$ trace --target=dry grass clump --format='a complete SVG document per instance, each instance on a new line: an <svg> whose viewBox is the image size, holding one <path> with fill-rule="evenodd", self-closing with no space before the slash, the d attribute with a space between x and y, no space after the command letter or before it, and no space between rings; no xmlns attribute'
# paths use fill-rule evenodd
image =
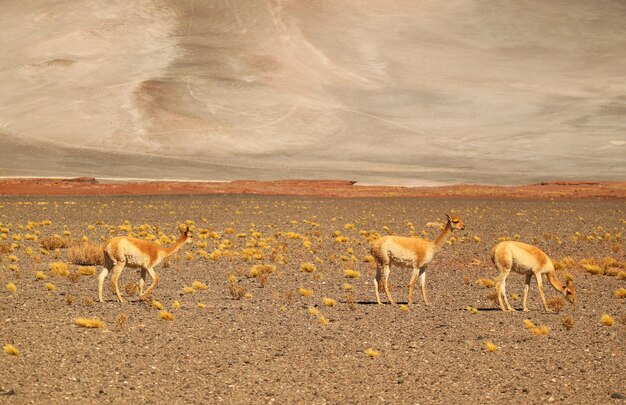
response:
<svg viewBox="0 0 626 405"><path fill-rule="evenodd" d="M12 293L16 292L17 289L16 285L12 282L10 282L6 284L6 286L7 290Z"/></svg>
<svg viewBox="0 0 626 405"><path fill-rule="evenodd" d="M566 302L564 298L560 297L551 297L546 300L546 302L549 308L553 310L555 313L559 313L561 309L565 304Z"/></svg>
<svg viewBox="0 0 626 405"><path fill-rule="evenodd" d="M45 280L47 277L42 271L38 271L36 274L36 278L39 280Z"/></svg>
<svg viewBox="0 0 626 405"><path fill-rule="evenodd" d="M207 290L208 288L208 286L206 284L196 280L192 283L192 287L197 290Z"/></svg>
<svg viewBox="0 0 626 405"><path fill-rule="evenodd" d="M67 277L69 274L69 268L67 263L61 262L54 262L49 264L50 275L54 276Z"/></svg>
<svg viewBox="0 0 626 405"><path fill-rule="evenodd" d="M368 348L364 350L364 353L371 358L375 358L380 356L380 352L372 348Z"/></svg>
<svg viewBox="0 0 626 405"><path fill-rule="evenodd" d="M303 272L310 273L316 271L316 266L313 264L308 262L306 263L302 263L300 267L300 271Z"/></svg>
<svg viewBox="0 0 626 405"><path fill-rule="evenodd" d="M622 299L626 298L626 288L621 287L623 288L619 288L614 292L616 297L620 299Z"/></svg>
<svg viewBox="0 0 626 405"><path fill-rule="evenodd" d="M0 241L0 254L6 254L12 251L11 246L8 244L4 242Z"/></svg>
<svg viewBox="0 0 626 405"><path fill-rule="evenodd" d="M568 256L560 260L559 260L552 261L556 271L564 270L568 269L576 266L576 261L570 257Z"/></svg>
<svg viewBox="0 0 626 405"><path fill-rule="evenodd" d="M276 269L277 268L273 265L265 264L259 264L252 266L252 267L250 271L250 277L258 277L267 274L273 273Z"/></svg>
<svg viewBox="0 0 626 405"><path fill-rule="evenodd" d="M307 308L307 312L311 315L313 316L317 316L319 313L318 309L314 307L310 306Z"/></svg>
<svg viewBox="0 0 626 405"><path fill-rule="evenodd" d="M128 319L128 316L124 313L120 313L116 321L116 329L117 331L121 331L123 330Z"/></svg>
<svg viewBox="0 0 626 405"><path fill-rule="evenodd" d="M3 348L4 353L11 355L18 356L20 353L19 349L18 349L13 345L8 343L4 345Z"/></svg>
<svg viewBox="0 0 626 405"><path fill-rule="evenodd" d="M96 318L78 318L73 322L77 325L86 328L102 328L105 326L105 322L102 321Z"/></svg>
<svg viewBox="0 0 626 405"><path fill-rule="evenodd" d="M605 325L606 326L613 326L615 322L613 318L609 315L607 314L603 314L600 319L601 324Z"/></svg>
<svg viewBox="0 0 626 405"><path fill-rule="evenodd" d="M498 346L492 342L491 341L487 341L483 344L485 345L485 349L489 352L495 352L498 350Z"/></svg>
<svg viewBox="0 0 626 405"><path fill-rule="evenodd" d="M228 286L229 293L233 298L237 300L241 300L245 295L247 291L244 287L240 286L239 283L234 283L230 282Z"/></svg>
<svg viewBox="0 0 626 405"><path fill-rule="evenodd" d="M487 288L493 288L495 287L495 283L492 279L484 278L479 278L476 282L476 283L474 284L483 286Z"/></svg>
<svg viewBox="0 0 626 405"><path fill-rule="evenodd" d="M546 336L548 335L550 331L549 327L545 325L540 325L542 326L535 327L531 329L531 333L536 336Z"/></svg>
<svg viewBox="0 0 626 405"><path fill-rule="evenodd" d="M332 307L336 306L337 302L333 299L328 297L324 297L322 300L323 305L328 307Z"/></svg>
<svg viewBox="0 0 626 405"><path fill-rule="evenodd" d="M300 296L307 297L313 296L313 289L309 289L302 287L301 286L298 290L298 293Z"/></svg>
<svg viewBox="0 0 626 405"><path fill-rule="evenodd" d="M84 241L79 243L74 243L70 245L67 253L68 261L71 263L79 265L103 265L103 249L101 244L88 241Z"/></svg>
<svg viewBox="0 0 626 405"><path fill-rule="evenodd" d="M54 284L50 283L46 283L46 287L48 291L53 291L57 288L56 287Z"/></svg>
<svg viewBox="0 0 626 405"><path fill-rule="evenodd" d="M195 293L196 290L192 287L188 286L183 286L183 292L186 294L191 294Z"/></svg>
<svg viewBox="0 0 626 405"><path fill-rule="evenodd" d="M54 236L49 236L41 238L39 242L41 247L49 251L67 248L69 245L70 240L66 236L65 238L58 235L52 235Z"/></svg>
<svg viewBox="0 0 626 405"><path fill-rule="evenodd" d="M330 322L329 321L324 315L319 315L318 319L321 325L326 325Z"/></svg>
<svg viewBox="0 0 626 405"><path fill-rule="evenodd" d="M163 304L156 300L153 300L151 304L152 304L152 306L160 310L163 310L164 308Z"/></svg>
<svg viewBox="0 0 626 405"><path fill-rule="evenodd" d="M166 310L161 310L160 315L161 319L169 321L171 321L174 319L174 315L169 312Z"/></svg>
<svg viewBox="0 0 626 405"><path fill-rule="evenodd" d="M620 271L619 273L618 271L617 277L621 280L626 280L626 271Z"/></svg>
<svg viewBox="0 0 626 405"><path fill-rule="evenodd" d="M575 326L575 322L571 317L567 316L562 318L562 323L566 330L570 330Z"/></svg>
<svg viewBox="0 0 626 405"><path fill-rule="evenodd" d="M78 268L78 274L84 276L92 276L96 274L96 268L91 266L82 266Z"/></svg>
<svg viewBox="0 0 626 405"><path fill-rule="evenodd" d="M358 271L351 269L347 269L345 270L344 271L344 276L347 278L357 278L361 276L361 273Z"/></svg>

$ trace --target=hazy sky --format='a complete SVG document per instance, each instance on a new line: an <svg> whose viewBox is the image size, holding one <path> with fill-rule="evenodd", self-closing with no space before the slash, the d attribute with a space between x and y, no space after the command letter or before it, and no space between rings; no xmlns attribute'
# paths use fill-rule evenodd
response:
<svg viewBox="0 0 626 405"><path fill-rule="evenodd" d="M3 146L0 176L93 176L97 177L212 180L301 178L348 179L366 183L413 185L468 182L472 183L515 184L554 179L626 180L626 5L624 1L416 1L412 0L280 1L129 0L53 2L5 0L0 11L0 78L0 140Z"/></svg>

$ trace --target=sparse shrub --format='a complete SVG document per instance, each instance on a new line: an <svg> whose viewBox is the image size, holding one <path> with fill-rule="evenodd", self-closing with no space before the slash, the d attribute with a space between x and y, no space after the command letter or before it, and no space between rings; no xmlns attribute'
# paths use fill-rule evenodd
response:
<svg viewBox="0 0 626 405"><path fill-rule="evenodd" d="M88 241L84 241L79 243L73 243L69 246L67 254L68 260L71 263L79 265L103 265L103 249L101 244Z"/></svg>
<svg viewBox="0 0 626 405"><path fill-rule="evenodd" d="M620 299L622 299L626 298L626 288L618 288L615 292L615 296Z"/></svg>
<svg viewBox="0 0 626 405"><path fill-rule="evenodd" d="M375 358L380 356L380 352L372 348L368 348L364 350L364 353L371 358Z"/></svg>
<svg viewBox="0 0 626 405"><path fill-rule="evenodd" d="M54 276L67 277L69 274L69 268L67 264L68 263L60 262L54 262L49 264L50 275Z"/></svg>
<svg viewBox="0 0 626 405"><path fill-rule="evenodd" d="M180 309L181 305L179 301L175 300L172 304L172 308L176 310Z"/></svg>
<svg viewBox="0 0 626 405"><path fill-rule="evenodd" d="M139 284L135 282L129 282L125 284L124 289L127 295L132 296L136 295L139 291Z"/></svg>
<svg viewBox="0 0 626 405"><path fill-rule="evenodd" d="M77 318L74 323L79 326L87 328L101 328L105 326L104 322L98 319L94 318Z"/></svg>
<svg viewBox="0 0 626 405"><path fill-rule="evenodd" d="M80 278L80 274L79 274L76 272L71 272L67 277L70 282L73 283L77 283Z"/></svg>
<svg viewBox="0 0 626 405"><path fill-rule="evenodd" d="M617 275L617 277L621 280L626 280L626 271L620 271Z"/></svg>
<svg viewBox="0 0 626 405"><path fill-rule="evenodd" d="M343 290L345 291L349 291L353 290L353 286L352 285L348 283L344 283L342 286Z"/></svg>
<svg viewBox="0 0 626 405"><path fill-rule="evenodd" d="M273 273L276 269L277 268L273 265L265 264L259 264L252 266L252 267L250 271L250 277L258 277L265 274Z"/></svg>
<svg viewBox="0 0 626 405"><path fill-rule="evenodd" d="M614 324L614 320L611 316L607 314L603 314L600 319L600 321L603 325L608 326L613 326Z"/></svg>
<svg viewBox="0 0 626 405"><path fill-rule="evenodd" d="M562 323L566 330L570 330L574 327L575 323L575 321L570 317L567 316L562 318Z"/></svg>
<svg viewBox="0 0 626 405"><path fill-rule="evenodd" d="M4 353L11 355L18 356L20 353L19 349L13 345L8 343L4 345L3 348Z"/></svg>
<svg viewBox="0 0 626 405"><path fill-rule="evenodd" d="M484 345L485 345L485 349L489 352L495 352L498 350L498 346L497 345L490 341L486 341Z"/></svg>
<svg viewBox="0 0 626 405"><path fill-rule="evenodd" d="M12 250L10 245L2 241L0 241L0 254L6 254L11 252Z"/></svg>
<svg viewBox="0 0 626 405"><path fill-rule="evenodd" d="M555 313L559 313L561 309L565 304L566 302L564 298L560 297L551 297L546 300L546 302L549 308L553 310Z"/></svg>
<svg viewBox="0 0 626 405"><path fill-rule="evenodd" d="M41 247L49 251L67 248L69 245L69 238L65 238L58 235L52 235L54 236L49 236L41 238L39 242Z"/></svg>
<svg viewBox="0 0 626 405"><path fill-rule="evenodd" d="M309 297L313 295L313 290L302 287L301 286L298 290L299 295L305 297Z"/></svg>
<svg viewBox="0 0 626 405"><path fill-rule="evenodd" d="M239 283L229 283L228 287L229 291L229 293L234 299L238 300L242 299L245 295L246 293L246 289L238 284Z"/></svg>
<svg viewBox="0 0 626 405"><path fill-rule="evenodd" d="M499 305L498 295L496 291L495 290L487 294L486 298L489 300L490 300L497 305Z"/></svg>
<svg viewBox="0 0 626 405"><path fill-rule="evenodd" d="M116 321L116 329L117 331L121 331L123 330L128 319L128 316L124 313L120 313Z"/></svg>
<svg viewBox="0 0 626 405"><path fill-rule="evenodd" d="M374 257L372 255L368 255L364 257L364 262L368 262L369 263L374 262Z"/></svg>
<svg viewBox="0 0 626 405"><path fill-rule="evenodd" d="M535 327L535 326L531 320L527 319L526 318L523 322L526 328L531 329Z"/></svg>
<svg viewBox="0 0 626 405"><path fill-rule="evenodd" d="M163 310L164 308L163 304L156 300L153 300L151 304L154 307L160 310Z"/></svg>
<svg viewBox="0 0 626 405"><path fill-rule="evenodd" d="M310 306L307 309L307 311L310 315L315 316L317 316L319 312L317 308Z"/></svg>
<svg viewBox="0 0 626 405"><path fill-rule="evenodd" d="M16 285L12 282L10 282L6 284L6 286L7 290L12 293L16 292L17 289Z"/></svg>
<svg viewBox="0 0 626 405"><path fill-rule="evenodd" d="M323 325L327 325L329 322L329 320L323 315L319 315L318 319L321 324Z"/></svg>
<svg viewBox="0 0 626 405"><path fill-rule="evenodd" d="M65 301L67 305L72 305L74 302L76 298L73 295L69 294L65 296Z"/></svg>
<svg viewBox="0 0 626 405"><path fill-rule="evenodd" d="M46 286L47 290L50 291L54 291L56 289L55 285L51 283L47 283Z"/></svg>

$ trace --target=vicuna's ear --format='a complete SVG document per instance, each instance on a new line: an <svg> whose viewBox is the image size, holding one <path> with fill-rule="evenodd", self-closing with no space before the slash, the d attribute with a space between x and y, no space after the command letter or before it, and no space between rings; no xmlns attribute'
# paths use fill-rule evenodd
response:
<svg viewBox="0 0 626 405"><path fill-rule="evenodd" d="M448 221L451 221L451 216L450 218L449 214L445 213L447 214L445 214Z"/></svg>

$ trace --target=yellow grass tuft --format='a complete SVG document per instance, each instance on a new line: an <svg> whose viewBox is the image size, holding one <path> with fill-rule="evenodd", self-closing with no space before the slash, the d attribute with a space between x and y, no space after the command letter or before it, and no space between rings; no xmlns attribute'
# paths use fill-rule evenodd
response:
<svg viewBox="0 0 626 405"><path fill-rule="evenodd" d="M323 325L327 325L329 322L329 321L325 316L321 315L319 315L318 319L321 324Z"/></svg>
<svg viewBox="0 0 626 405"><path fill-rule="evenodd" d="M480 278L476 281L476 285L480 285L485 287L488 288L493 288L495 287L495 283L492 279L484 278Z"/></svg>
<svg viewBox="0 0 626 405"><path fill-rule="evenodd" d="M333 299L328 297L324 297L322 300L323 305L329 307L333 307L337 305L336 300Z"/></svg>
<svg viewBox="0 0 626 405"><path fill-rule="evenodd" d="M183 292L186 294L191 294L195 293L195 289L193 287L185 286L183 288Z"/></svg>
<svg viewBox="0 0 626 405"><path fill-rule="evenodd" d="M549 327L545 325L541 325L541 326L531 328L531 333L536 336L546 336L548 335L550 331Z"/></svg>
<svg viewBox="0 0 626 405"><path fill-rule="evenodd" d="M300 267L300 271L303 272L310 273L315 271L316 270L316 266L313 264L308 262L306 263L302 263Z"/></svg>
<svg viewBox="0 0 626 405"><path fill-rule="evenodd" d="M362 274L358 271L350 269L346 269L345 271L344 269L344 276L347 278L359 278L361 275Z"/></svg>
<svg viewBox="0 0 626 405"><path fill-rule="evenodd" d="M46 288L50 291L54 291L56 288L54 284L50 283L46 283Z"/></svg>
<svg viewBox="0 0 626 405"><path fill-rule="evenodd" d="M314 292L313 293L313 289L309 289L302 287L301 286L298 290L299 295L304 297L308 297L313 296Z"/></svg>
<svg viewBox="0 0 626 405"><path fill-rule="evenodd" d="M613 326L615 322L613 318L609 315L607 314L603 314L600 319L600 321L603 325L608 326Z"/></svg>
<svg viewBox="0 0 626 405"><path fill-rule="evenodd" d="M199 281L195 281L192 283L192 287L197 290L207 290L208 288L209 287L205 284Z"/></svg>
<svg viewBox="0 0 626 405"><path fill-rule="evenodd" d="M252 299L253 298L253 294L251 292L247 292L246 294L245 292L244 298L248 299Z"/></svg>
<svg viewBox="0 0 626 405"><path fill-rule="evenodd" d="M276 269L275 265L263 264L253 265L250 271L250 277L258 277L267 274L273 273Z"/></svg>
<svg viewBox="0 0 626 405"><path fill-rule="evenodd" d="M7 290L12 293L16 292L17 289L16 285L12 282L10 282L6 284L6 286Z"/></svg>
<svg viewBox="0 0 626 405"><path fill-rule="evenodd" d="M546 305L556 313L559 313L562 308L565 304L566 302L564 298L560 297L551 297L546 300Z"/></svg>
<svg viewBox="0 0 626 405"><path fill-rule="evenodd" d="M313 316L317 316L319 312L317 308L310 306L307 309L308 313Z"/></svg>
<svg viewBox="0 0 626 405"><path fill-rule="evenodd" d="M171 321L174 319L174 315L169 312L166 310L161 310L160 315L161 319L169 321Z"/></svg>
<svg viewBox="0 0 626 405"><path fill-rule="evenodd" d="M4 353L11 355L18 356L20 353L19 349L18 349L13 345L8 343L4 345L3 348Z"/></svg>
<svg viewBox="0 0 626 405"><path fill-rule="evenodd" d="M198 302L197 305L198 308L202 309L206 308L206 305L204 303Z"/></svg>
<svg viewBox="0 0 626 405"><path fill-rule="evenodd" d="M617 277L621 280L626 280L626 271L620 271L617 275Z"/></svg>
<svg viewBox="0 0 626 405"><path fill-rule="evenodd" d="M49 264L50 275L57 276L65 277L69 275L69 268L67 263L61 262L54 262Z"/></svg>
<svg viewBox="0 0 626 405"><path fill-rule="evenodd" d="M179 301L175 300L172 305L173 309L177 310L180 309L181 305Z"/></svg>
<svg viewBox="0 0 626 405"><path fill-rule="evenodd" d="M238 283L238 280L236 276L232 274L230 274L228 279L230 283Z"/></svg>
<svg viewBox="0 0 626 405"><path fill-rule="evenodd" d="M164 308L163 304L156 300L153 300L152 302L152 306L160 310L163 310Z"/></svg>
<svg viewBox="0 0 626 405"><path fill-rule="evenodd" d="M368 255L366 256L365 256L363 260L365 261L363 262L367 262L369 263L374 262L375 259L374 258L372 255Z"/></svg>
<svg viewBox="0 0 626 405"><path fill-rule="evenodd" d="M403 304L399 305L399 307L400 311L405 311L405 312L409 311L409 307L407 305Z"/></svg>
<svg viewBox="0 0 626 405"><path fill-rule="evenodd" d="M380 352L372 348L368 348L364 350L364 353L371 358L376 358L380 356Z"/></svg>
<svg viewBox="0 0 626 405"><path fill-rule="evenodd" d="M42 248L46 249L48 251L59 249L67 248L69 245L69 238L64 238L59 235L52 235L54 236L43 237L39 242Z"/></svg>
<svg viewBox="0 0 626 405"><path fill-rule="evenodd" d="M38 271L36 274L36 278L39 280L45 280L47 277L42 271Z"/></svg>
<svg viewBox="0 0 626 405"><path fill-rule="evenodd" d="M535 326L531 320L527 319L526 318L523 322L526 328L531 329L535 327Z"/></svg>
<svg viewBox="0 0 626 405"><path fill-rule="evenodd" d="M349 291L353 290L353 286L352 285L348 283L344 283L342 287L344 291Z"/></svg>
<svg viewBox="0 0 626 405"><path fill-rule="evenodd" d="M485 345L485 349L489 352L495 352L498 350L498 346L492 342L491 341L487 341L483 344Z"/></svg>
<svg viewBox="0 0 626 405"><path fill-rule="evenodd" d="M469 306L467 306L466 309L466 311L471 313L473 314L477 314L479 312L477 308Z"/></svg>
<svg viewBox="0 0 626 405"><path fill-rule="evenodd" d="M615 296L620 299L622 299L626 298L626 288L622 288L624 287L620 288L619 287L616 291L615 289Z"/></svg>
<svg viewBox="0 0 626 405"><path fill-rule="evenodd" d="M78 318L73 322L77 325L86 328L102 328L105 326L105 322L95 318Z"/></svg>

